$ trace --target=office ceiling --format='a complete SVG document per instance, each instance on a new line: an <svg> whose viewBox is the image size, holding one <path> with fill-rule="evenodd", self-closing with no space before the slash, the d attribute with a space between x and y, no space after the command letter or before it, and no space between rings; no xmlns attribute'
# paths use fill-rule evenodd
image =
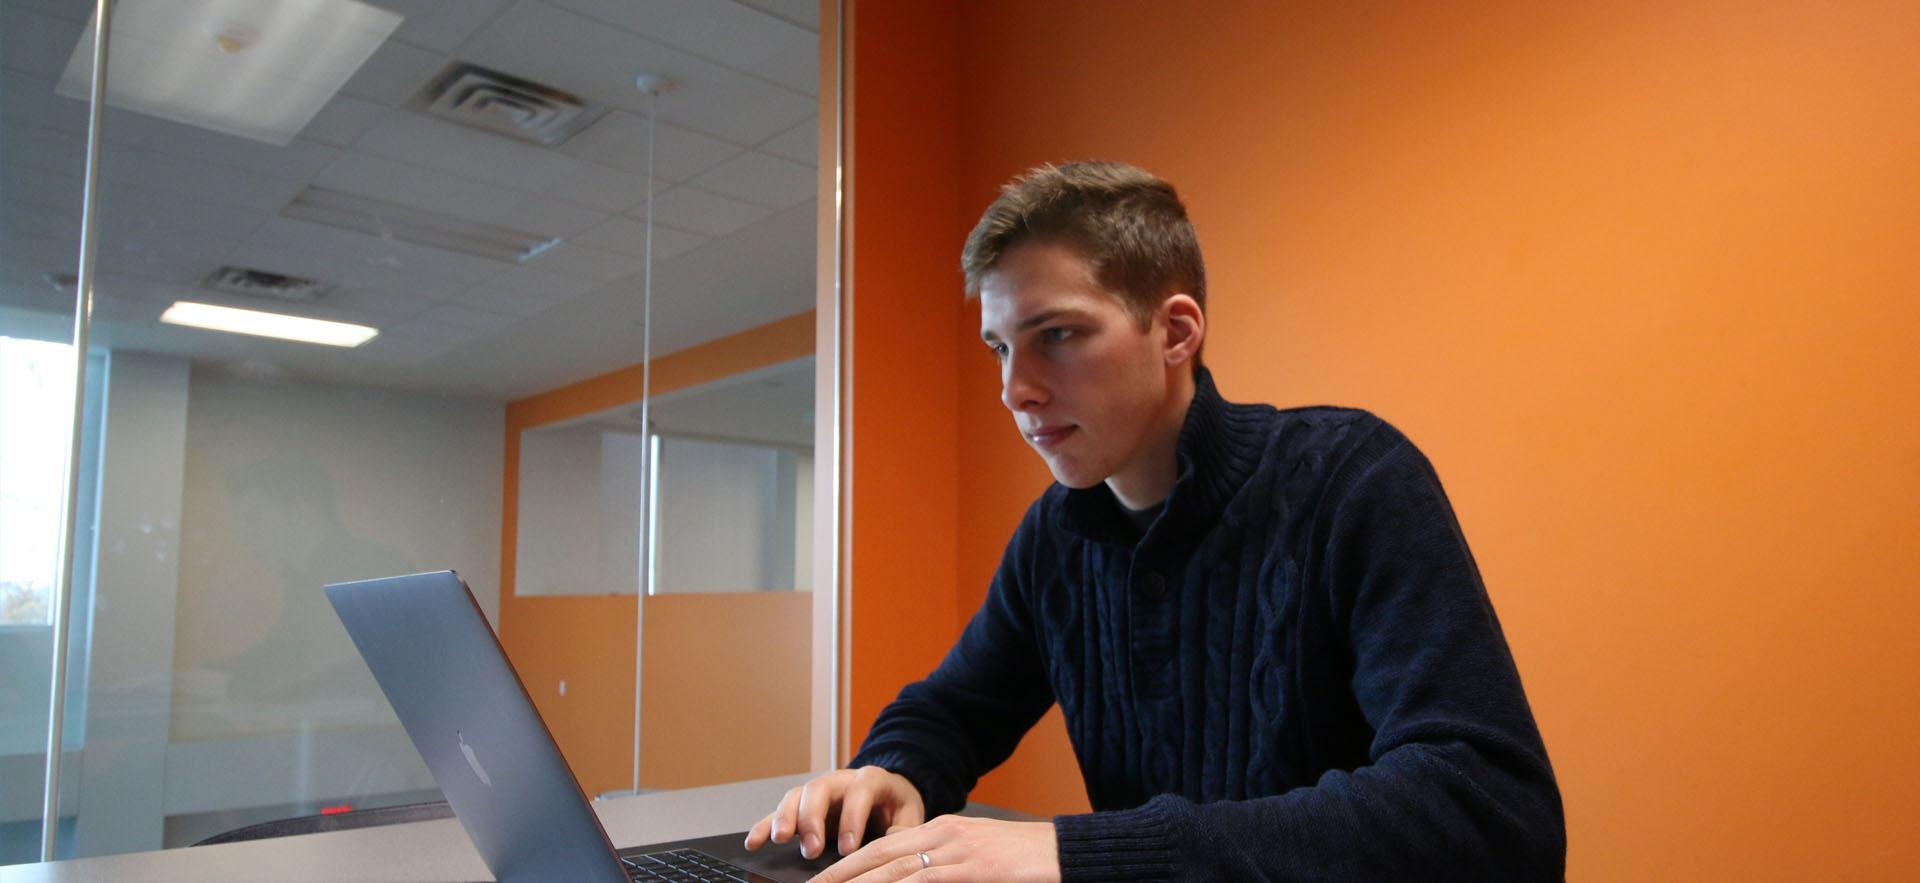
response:
<svg viewBox="0 0 1920 883"><path fill-rule="evenodd" d="M290 145L277 147L121 109L105 115L95 337L113 347L175 354L237 366L246 372L512 399L636 362L641 356L648 97L632 85L638 72L662 73L678 84L656 100L653 353L666 353L810 309L814 297L818 20L812 0L370 0L406 18ZM87 113L84 103L54 92L92 9L82 0L31 0L0 5L0 321L13 329L64 328L73 296L47 278L76 269ZM421 88L457 59L575 94L606 109L592 125L555 147L543 147L437 119L406 106ZM335 288L313 304L266 308L376 326L382 334L360 349L340 350L158 324L160 312L180 298L262 308L260 300L206 291L200 283L221 264L317 279ZM560 239L558 246L515 264L289 219L279 211L309 185Z"/></svg>

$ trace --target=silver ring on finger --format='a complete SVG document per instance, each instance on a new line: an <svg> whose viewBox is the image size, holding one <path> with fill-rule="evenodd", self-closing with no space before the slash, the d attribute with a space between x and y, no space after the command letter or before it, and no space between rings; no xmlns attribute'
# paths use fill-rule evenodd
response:
<svg viewBox="0 0 1920 883"><path fill-rule="evenodd" d="M919 851L917 856L921 863L923 870L930 868L933 863L931 858L928 853L924 851Z"/></svg>

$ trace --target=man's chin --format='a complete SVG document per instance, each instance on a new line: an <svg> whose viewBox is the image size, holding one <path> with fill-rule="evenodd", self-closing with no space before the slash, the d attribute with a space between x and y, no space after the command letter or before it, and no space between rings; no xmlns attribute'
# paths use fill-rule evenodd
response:
<svg viewBox="0 0 1920 883"><path fill-rule="evenodd" d="M1082 471L1064 468L1049 461L1047 465L1056 482L1071 489L1078 490L1084 490L1100 484L1105 480L1105 476L1090 474Z"/></svg>

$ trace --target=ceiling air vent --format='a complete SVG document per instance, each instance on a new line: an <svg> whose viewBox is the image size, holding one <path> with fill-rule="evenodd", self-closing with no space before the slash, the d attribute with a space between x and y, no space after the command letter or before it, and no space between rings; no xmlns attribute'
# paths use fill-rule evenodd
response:
<svg viewBox="0 0 1920 883"><path fill-rule="evenodd" d="M332 290L332 286L316 280L233 266L223 266L217 269L204 280L203 285L212 290L247 296L265 298L283 302L310 303Z"/></svg>
<svg viewBox="0 0 1920 883"><path fill-rule="evenodd" d="M483 130L546 146L558 145L589 124L601 109L567 92L468 63L454 61L408 104L415 110Z"/></svg>

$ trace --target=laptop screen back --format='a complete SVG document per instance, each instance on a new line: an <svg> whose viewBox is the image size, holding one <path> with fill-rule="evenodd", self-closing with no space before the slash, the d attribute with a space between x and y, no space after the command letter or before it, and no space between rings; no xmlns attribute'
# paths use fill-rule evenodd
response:
<svg viewBox="0 0 1920 883"><path fill-rule="evenodd" d="M539 880L626 881L613 848L471 594L456 573L438 572L328 585L325 592L398 717L488 867L502 883Z"/></svg>

